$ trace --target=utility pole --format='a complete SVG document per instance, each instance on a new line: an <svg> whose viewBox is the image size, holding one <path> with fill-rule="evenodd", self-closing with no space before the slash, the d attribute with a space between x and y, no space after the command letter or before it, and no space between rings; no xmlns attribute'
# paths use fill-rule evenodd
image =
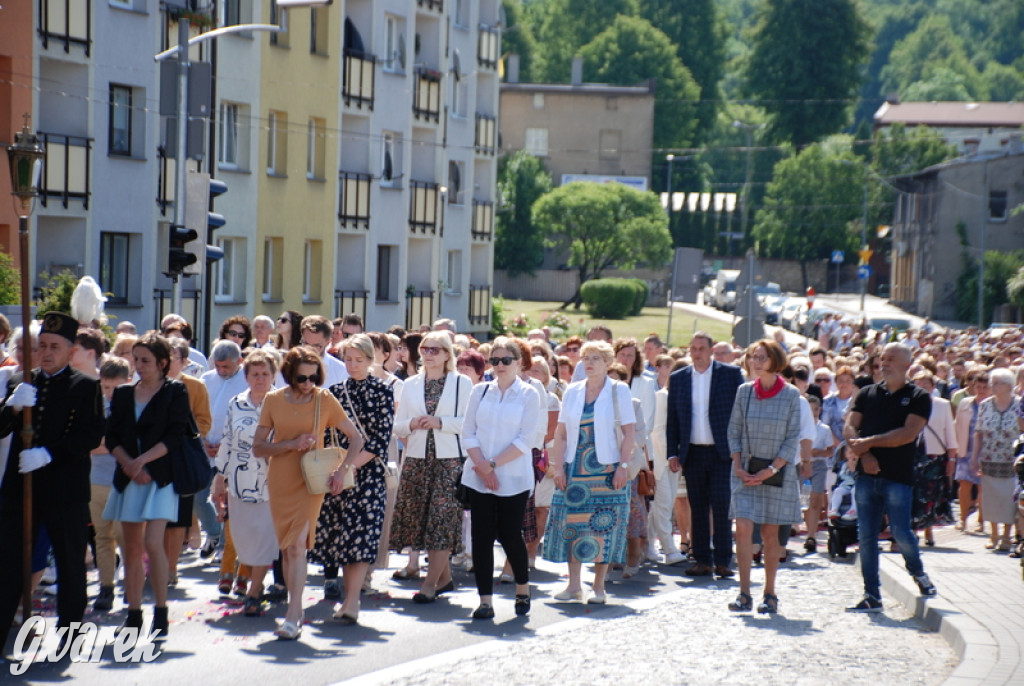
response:
<svg viewBox="0 0 1024 686"><path fill-rule="evenodd" d="M673 297L672 290L675 286L676 272L675 243L673 236L673 241L672 264L669 288L667 290L667 303L669 308L668 321L668 328L666 336L666 346L670 345L671 341L672 327L674 307L672 297ZM666 155L667 164L666 189L666 212L669 223L670 234L671 233L672 189L672 167L675 156L671 154Z"/></svg>
<svg viewBox="0 0 1024 686"><path fill-rule="evenodd" d="M178 72L178 94L176 126L177 130L175 176L175 196L172 232L178 227L183 227L185 216L187 160L187 110L189 65L188 56L188 46L190 23L187 18L178 18L178 50L177 54ZM171 275L173 287L171 308L173 312L181 314L182 274L175 273Z"/></svg>

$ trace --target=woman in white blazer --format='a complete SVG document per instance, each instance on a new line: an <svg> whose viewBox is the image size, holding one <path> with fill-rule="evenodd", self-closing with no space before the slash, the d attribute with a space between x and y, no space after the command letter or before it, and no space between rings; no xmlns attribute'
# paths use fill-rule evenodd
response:
<svg viewBox="0 0 1024 686"><path fill-rule="evenodd" d="M461 476L464 451L461 441L461 431L472 388L471 379L455 372L455 356L450 337L444 331L427 333L422 339L419 349L423 365L420 373L407 379L402 389L393 432L403 438L406 447L390 541L392 548L399 551L406 547L428 551L428 572L419 591L412 597L416 603L431 603L438 595L454 589L449 563L450 555L460 551L462 544L462 506L456 498L456 488Z"/></svg>

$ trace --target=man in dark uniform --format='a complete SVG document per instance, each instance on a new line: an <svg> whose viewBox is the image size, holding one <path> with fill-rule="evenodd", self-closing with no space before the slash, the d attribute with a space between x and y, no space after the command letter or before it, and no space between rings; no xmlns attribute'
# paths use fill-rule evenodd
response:
<svg viewBox="0 0 1024 686"><path fill-rule="evenodd" d="M49 312L44 315L38 341L38 367L33 371L32 385L20 384L21 374L11 379L0 415L0 437L13 434L10 455L0 489L0 529L5 535L5 554L0 573L0 645L5 647L21 594L23 565L22 558L23 483L21 473L32 471L33 541L40 524L45 525L53 548L58 577L57 607L60 627L82 621L87 604L86 555L88 536L90 488L90 451L99 445L106 429L100 383L72 369L70 359L78 327L77 321L63 313ZM21 434L23 407L32 407L33 448L23 449Z"/></svg>

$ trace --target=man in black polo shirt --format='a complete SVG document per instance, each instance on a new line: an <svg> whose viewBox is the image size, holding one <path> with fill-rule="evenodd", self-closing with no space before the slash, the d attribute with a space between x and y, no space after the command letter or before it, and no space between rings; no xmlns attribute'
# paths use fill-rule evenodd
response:
<svg viewBox="0 0 1024 686"><path fill-rule="evenodd" d="M907 380L906 375L912 361L912 351L902 343L887 344L878 360L883 382L865 387L857 395L847 417L844 433L849 449L859 457L855 496L857 509L861 567L865 591L864 599L847 610L855 612L879 612L882 608L878 567L878 538L883 514L888 514L890 530L904 558L906 567L924 596L935 596L936 590L924 570L916 537L911 528L911 511L913 500L913 470L916 440L927 424L931 410L931 396Z"/></svg>

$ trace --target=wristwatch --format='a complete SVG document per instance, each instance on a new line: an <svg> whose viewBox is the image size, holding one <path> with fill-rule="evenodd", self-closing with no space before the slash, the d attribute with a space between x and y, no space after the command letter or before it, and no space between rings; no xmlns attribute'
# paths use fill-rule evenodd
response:
<svg viewBox="0 0 1024 686"><path fill-rule="evenodd" d="M629 462L620 462L619 464L619 468L627 469L628 471L629 466Z"/></svg>
<svg viewBox="0 0 1024 686"><path fill-rule="evenodd" d="M773 474L774 475L778 474L780 470L772 464L770 463L768 466L768 468Z"/></svg>
<svg viewBox="0 0 1024 686"><path fill-rule="evenodd" d="M493 460L489 460L488 463L491 467L493 472L494 470L495 472L497 466L495 461Z"/></svg>

